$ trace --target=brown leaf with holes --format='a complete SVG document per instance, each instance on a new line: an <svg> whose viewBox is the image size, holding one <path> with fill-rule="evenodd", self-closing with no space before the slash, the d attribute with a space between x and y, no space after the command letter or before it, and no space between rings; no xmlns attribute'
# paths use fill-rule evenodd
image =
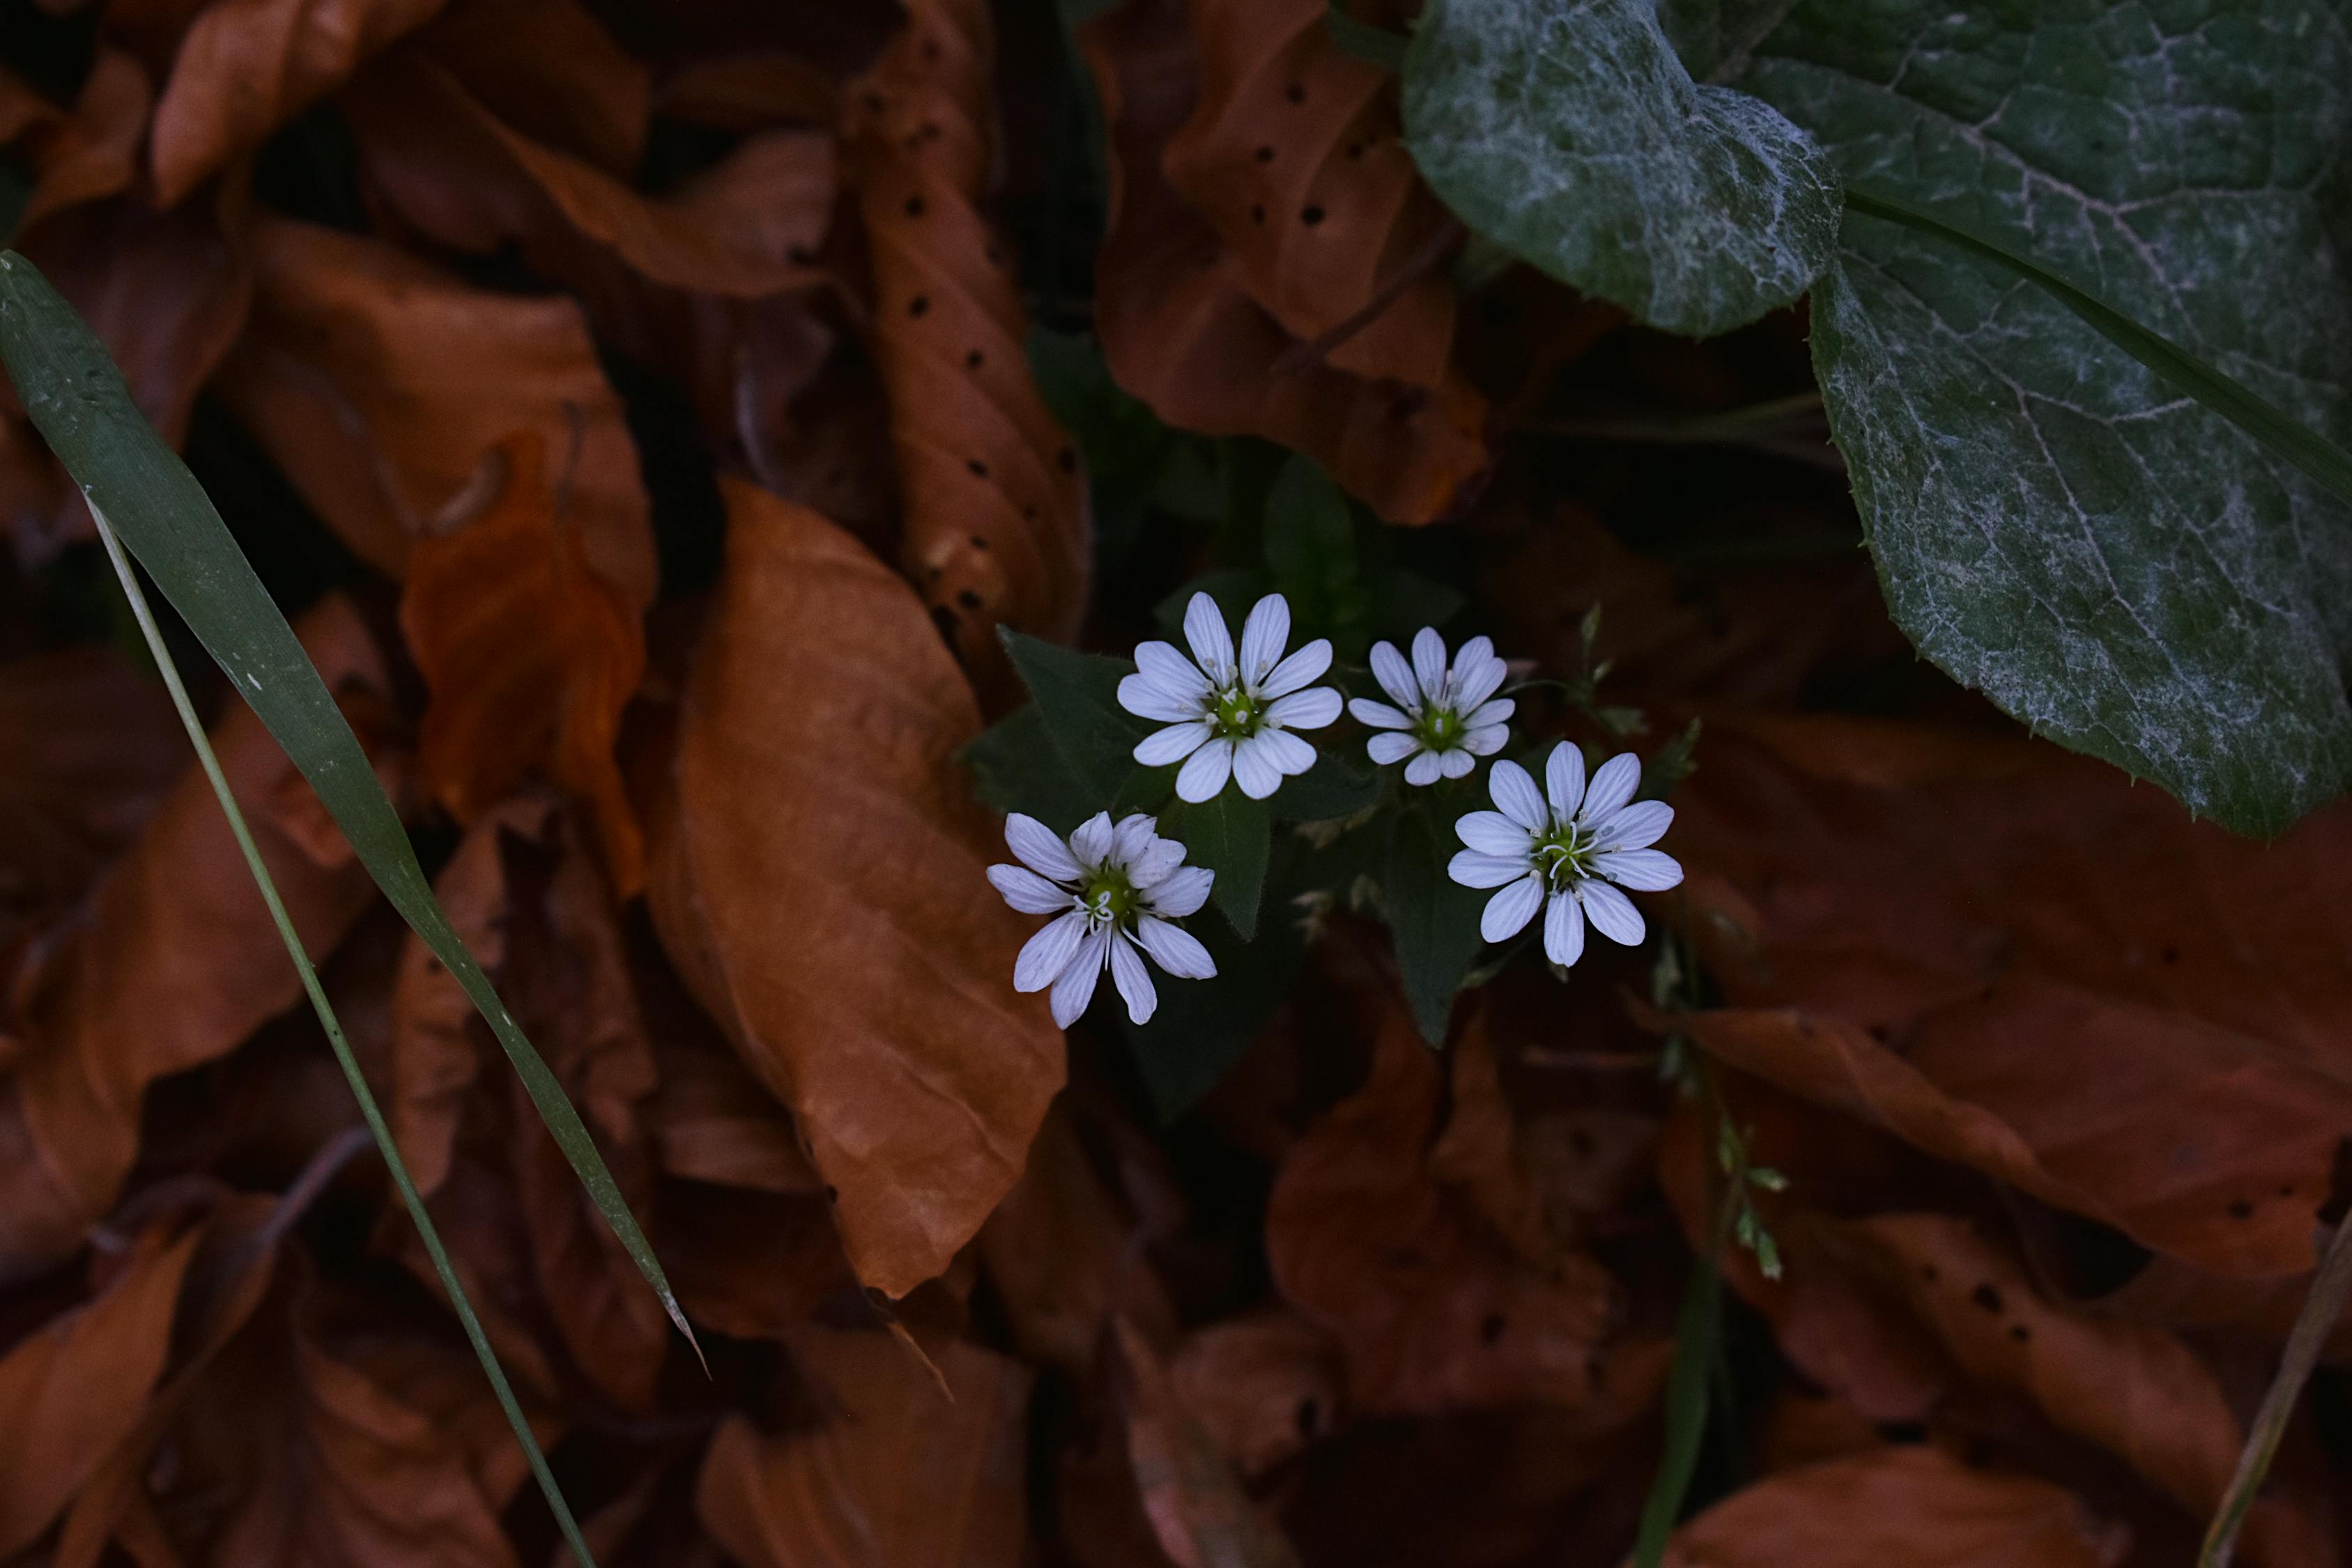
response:
<svg viewBox="0 0 2352 1568"><path fill-rule="evenodd" d="M1776 1568L1801 1563L1815 1568L1877 1568L1897 1563L1922 1568L2117 1568L2130 1551L2129 1531L2098 1520L2078 1498L2046 1481L1974 1469L1936 1449L1919 1447L1889 1447L1786 1472L1736 1492L1675 1531L1663 1560L1667 1568Z"/></svg>
<svg viewBox="0 0 2352 1568"><path fill-rule="evenodd" d="M1290 363L1297 342L1250 292L1253 271L1171 180L1171 142L1203 101L1204 65L1180 0L1129 0L1082 26L1080 37L1109 125L1111 211L1097 268L1097 329L1115 377L1171 425L1212 435L1258 435L1306 452L1373 510L1394 522L1427 523L1460 505L1489 466L1486 402L1458 372L1448 367L1424 383L1365 378L1330 363Z"/></svg>
<svg viewBox="0 0 2352 1568"><path fill-rule="evenodd" d="M1280 1166L1266 1213L1266 1245L1276 1281L1291 1304L1337 1339L1346 1358L1350 1402L1370 1413L1432 1413L1532 1402L1580 1406L1602 1397L1608 1346L1622 1314L1614 1280L1590 1257L1570 1254L1545 1269L1525 1264L1427 1166L1442 1093L1437 1067L1409 1017L1393 1003L1378 1013L1370 1080L1302 1136Z"/></svg>
<svg viewBox="0 0 2352 1568"><path fill-rule="evenodd" d="M20 1053L0 1088L0 1281L20 1279L57 1262L80 1245L85 1228L110 1205L138 1154L142 1092L156 1079L220 1058L301 996L299 980L204 774L191 763L133 844L93 889L87 910L34 953L15 988L25 1026ZM288 759L248 710L237 704L213 728L213 744L295 926L314 956L331 949L375 896L373 884ZM304 647L363 735L378 742L373 755L397 800L407 756L382 737L380 708L389 686L381 653L347 600L329 598L300 619Z"/></svg>
<svg viewBox="0 0 2352 1568"><path fill-rule="evenodd" d="M601 574L588 559L564 475L551 471L542 436L527 430L496 447L499 489L486 510L457 529L416 542L400 602L407 644L432 694L422 725L417 759L422 784L461 823L473 821L533 772L545 775L583 805L614 886L626 898L643 887L643 839L614 756L623 713L645 673L646 653L641 615L624 589Z"/></svg>
<svg viewBox="0 0 2352 1568"><path fill-rule="evenodd" d="M770 1436L738 1414L722 1421L704 1459L697 1493L700 1521L729 1555L747 1568L1013 1568L1025 1562L1025 1415L1031 1375L1016 1363L961 1340L927 1347L947 1387L887 1333L810 1330L794 1337L795 1358L815 1385L821 1412L813 1425Z"/></svg>
<svg viewBox="0 0 2352 1568"><path fill-rule="evenodd" d="M899 559L944 634L992 695L1009 679L995 635L998 625L1066 642L1077 627L1090 581L1091 524L1076 449L1042 402L1027 368L1025 320L1009 252L992 234L980 208L995 144L990 98L995 28L985 0L913 0L905 28L845 99L856 198L872 260L873 349L887 392L904 522Z"/></svg>
<svg viewBox="0 0 2352 1568"><path fill-rule="evenodd" d="M194 16L182 40L155 108L150 155L157 197L162 205L174 205L209 175L261 143L269 133L329 92L370 55L431 17L446 0L214 0Z"/></svg>
<svg viewBox="0 0 2352 1568"><path fill-rule="evenodd" d="M1014 997L1004 982L1026 930L983 879L1001 833L971 798L952 755L980 730L975 700L913 595L889 569L823 518L740 482L729 482L728 568L687 689L678 731L672 816L656 826L651 900L665 945L707 1008L728 1026L746 1060L798 1119L817 1169L835 1194L847 1252L864 1280L895 1297L940 1274L1018 1176L1046 1105L1064 1080L1064 1044L1037 997Z"/></svg>
<svg viewBox="0 0 2352 1568"><path fill-rule="evenodd" d="M257 281L253 324L225 366L216 390L312 508L364 562L395 576L404 572L410 553L446 510L467 516L488 501L484 457L517 431L537 431L566 487L583 552L595 570L639 607L653 601L658 574L635 444L601 369L579 306L558 297L528 298L480 290L382 243L291 220L268 219L256 227Z"/></svg>

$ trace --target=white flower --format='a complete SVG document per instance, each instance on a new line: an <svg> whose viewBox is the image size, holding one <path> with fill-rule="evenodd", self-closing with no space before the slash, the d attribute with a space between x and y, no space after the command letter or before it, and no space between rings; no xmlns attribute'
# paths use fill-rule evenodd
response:
<svg viewBox="0 0 2352 1568"><path fill-rule="evenodd" d="M1007 818L1006 841L1024 866L990 866L987 877L1013 907L1024 913L1058 915L1026 942L1016 961L1013 987L1025 994L1052 986L1051 1009L1055 1024L1066 1028L1086 1011L1103 969L1108 965L1134 1023L1144 1024L1156 1007L1156 991L1137 951L1139 947L1172 976L1208 979L1217 973L1212 957L1197 939L1170 921L1199 910L1214 881L1213 870L1183 865L1185 846L1156 835L1156 818L1138 814L1115 825L1106 811L1085 822L1065 843L1039 820L1015 813Z"/></svg>
<svg viewBox="0 0 2352 1568"><path fill-rule="evenodd" d="M1434 628L1425 627L1414 637L1411 666L1391 644L1382 640L1370 650L1373 673L1396 707L1363 698L1351 700L1348 709L1360 722L1383 731L1367 742L1371 760L1384 765L1407 760L1403 777L1410 785L1424 785L1469 774L1478 758L1499 751L1506 740L1505 722L1516 710L1513 700L1492 698L1507 675L1506 662L1495 655L1491 639L1480 636L1463 645L1448 669L1445 644Z"/></svg>
<svg viewBox="0 0 2352 1568"><path fill-rule="evenodd" d="M1273 795L1285 776L1306 773L1318 759L1314 747L1290 731L1324 727L1339 718L1343 701L1336 689L1307 687L1327 670L1333 656L1328 639L1318 639L1284 658L1291 623L1286 601L1279 593L1261 598L1246 616L1238 658L1224 618L1208 595L1196 592L1187 608L1183 626L1192 659L1163 640L1146 641L1134 651L1139 672L1121 680L1118 699L1128 712L1168 723L1134 748L1135 761L1152 767L1185 761L1175 784L1177 796L1189 804L1208 801L1223 790L1230 775L1251 799Z"/></svg>
<svg viewBox="0 0 2352 1568"><path fill-rule="evenodd" d="M1595 772L1588 790L1580 752L1565 742L1553 750L1547 763L1547 801L1525 769L1508 760L1495 763L1489 776L1492 797L1500 810L1471 813L1455 825L1465 847L1448 865L1452 880L1469 888L1501 888L1485 908L1480 931L1487 942L1507 941L1546 904L1545 953L1556 965L1571 966L1583 952L1585 921L1621 944L1636 945L1644 934L1643 920L1619 887L1651 892L1674 888L1684 879L1679 862L1652 847L1673 821L1672 808L1661 802L1629 803L1642 777L1639 761L1631 753L1619 754Z"/></svg>

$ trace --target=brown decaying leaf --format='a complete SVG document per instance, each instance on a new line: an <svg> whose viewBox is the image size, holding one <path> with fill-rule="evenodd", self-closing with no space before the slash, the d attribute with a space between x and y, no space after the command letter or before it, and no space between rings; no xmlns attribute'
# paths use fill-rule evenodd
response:
<svg viewBox="0 0 2352 1568"><path fill-rule="evenodd" d="M1465 1198L1443 1186L1426 1163L1442 1092L1436 1063L1402 1008L1391 1003L1378 1015L1370 1081L1300 1139L1280 1168L1268 1205L1265 1241L1276 1280L1287 1300L1337 1339L1346 1357L1350 1403L1366 1413L1432 1413L1535 1402L1578 1407L1607 1394L1603 1365L1621 1310L1613 1279L1591 1258L1569 1253L1543 1268L1525 1264L1486 1226Z"/></svg>
<svg viewBox="0 0 2352 1568"><path fill-rule="evenodd" d="M747 1568L1015 1568L1025 1560L1025 1414L1032 1374L1018 1363L966 1342L953 1341L928 1347L953 1397L889 1335L810 1329L794 1335L795 1360L826 1394L826 1412L817 1427L767 1436L740 1415L727 1417L711 1441L700 1477L698 1500L700 1521L730 1555Z"/></svg>
<svg viewBox="0 0 2352 1568"><path fill-rule="evenodd" d="M1025 930L983 879L998 835L952 758L980 728L972 694L906 584L854 541L817 515L730 480L727 571L690 679L678 730L674 817L656 825L650 893L663 942L707 1008L727 1025L750 1065L793 1110L831 1191L850 1258L865 1281L896 1296L940 1273L1016 1178L1047 1103L1064 1081L1064 1045L1036 998L1013 997L1004 982Z"/></svg>
<svg viewBox="0 0 2352 1568"><path fill-rule="evenodd" d="M1211 435L1261 435L1314 457L1344 487L1392 522L1427 522L1454 509L1489 466L1486 401L1452 368L1426 384L1365 379L1326 363L1278 370L1297 342L1250 295L1248 268L1195 210L1162 168L1170 139L1192 117L1201 91L1202 61L1180 0L1130 0L1084 25L1079 35L1109 126L1110 225L1097 260L1097 329L1115 377L1170 424Z"/></svg>
<svg viewBox="0 0 2352 1568"><path fill-rule="evenodd" d="M1143 1509L1162 1551L1176 1568L1296 1568L1298 1554L1276 1524L1254 1502L1214 1438L1175 1392L1165 1366L1142 1333L1122 1317L1113 1318L1125 1415L1127 1448Z"/></svg>
<svg viewBox="0 0 2352 1568"><path fill-rule="evenodd" d="M1676 840L1714 965L1735 1008L1687 1020L1706 1048L1792 1091L1885 1127L1937 1156L1969 1163L2213 1273L2257 1280L2308 1272L2335 1153L2352 1121L2351 1012L2327 957L2345 932L2338 888L2352 859L2352 811L2322 811L2273 847L2233 838L2093 762L2014 738L1843 720L1790 721L1712 731L1709 765L1677 798Z"/></svg>
<svg viewBox="0 0 2352 1568"><path fill-rule="evenodd" d="M300 996L299 981L205 778L192 763L136 841L93 890L87 913L35 952L16 987L26 1032L15 1070L0 1085L0 1280L21 1278L65 1257L110 1204L136 1156L142 1094L154 1079L221 1057ZM313 956L331 949L373 897L373 884L287 758L247 709L236 705L214 727L213 744L293 921ZM303 646L366 736L378 730L368 710L385 697L387 679L379 650L347 601L330 597L301 617ZM373 755L396 800L404 793L405 753L379 743Z"/></svg>
<svg viewBox="0 0 2352 1568"><path fill-rule="evenodd" d="M446 0L214 0L189 25L157 103L151 139L151 158L158 202L166 206L175 204L214 172L260 143L268 134L338 85L365 58L431 17Z"/></svg>
<svg viewBox="0 0 2352 1568"><path fill-rule="evenodd" d="M1085 489L1075 448L1043 405L1027 369L1025 322L1009 253L991 235L977 205L991 166L993 26L985 0L913 0L905 29L845 99L858 207L870 249L874 299L873 346L888 395L903 515L900 562L969 668L1003 677L998 624L1059 642L1074 634L1086 602L1092 549Z"/></svg>
<svg viewBox="0 0 2352 1568"><path fill-rule="evenodd" d="M533 141L578 156L624 180L635 174L644 156L652 107L651 74L646 66L623 50L593 15L574 0L467 0L443 12L409 40L408 48L429 56L454 74L466 92L508 125Z"/></svg>
<svg viewBox="0 0 2352 1568"><path fill-rule="evenodd" d="M138 148L152 97L146 73L131 55L101 44L70 112L63 111L13 75L0 68L0 144L10 144L29 165L34 185L16 220L20 231L30 231L50 214L125 190L136 177Z"/></svg>
<svg viewBox="0 0 2352 1568"><path fill-rule="evenodd" d="M551 454L565 454L571 508L587 561L640 607L653 601L658 573L635 445L599 365L579 306L561 298L526 298L477 289L383 243L289 220L268 219L256 226L257 294L253 323L224 367L215 389L321 518L366 563L396 577L440 513L478 484L484 455L518 430L538 431Z"/></svg>
<svg viewBox="0 0 2352 1568"><path fill-rule="evenodd" d="M625 592L592 567L568 509L569 486L551 471L543 437L532 430L509 438L496 448L503 479L489 508L454 531L425 538L413 550L401 602L402 629L432 696L422 722L417 759L422 784L459 822L469 822L509 793L529 772L541 771L584 805L614 886L626 898L643 887L643 839L614 756L622 714L644 675L646 659L641 614Z"/></svg>
<svg viewBox="0 0 2352 1568"><path fill-rule="evenodd" d="M1779 1475L1737 1492L1676 1531L1664 1558L1667 1568L1880 1568L1895 1563L1919 1568L2116 1568L2129 1552L2128 1532L2096 1521L2078 1499L2044 1480L1978 1471L1932 1447L1888 1447Z"/></svg>
<svg viewBox="0 0 2352 1568"><path fill-rule="evenodd" d="M1176 1395L1244 1476L1258 1476L1287 1459L1345 1420L1343 1368L1331 1337L1290 1309L1276 1306L1206 1325L1185 1336L1167 1369Z"/></svg>

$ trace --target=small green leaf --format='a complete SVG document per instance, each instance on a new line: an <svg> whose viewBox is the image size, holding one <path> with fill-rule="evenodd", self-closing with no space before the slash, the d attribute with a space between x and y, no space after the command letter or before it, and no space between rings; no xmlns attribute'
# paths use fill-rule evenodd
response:
<svg viewBox="0 0 2352 1568"><path fill-rule="evenodd" d="M1305 942L1295 921L1281 919L1252 941L1244 941L1219 921L1194 921L1192 929L1217 963L1217 976L1202 982L1156 976L1159 1009L1144 1026L1127 1025L1130 1047L1157 1118L1164 1124L1183 1113L1215 1085L1247 1051L1291 989L1305 953Z"/></svg>
<svg viewBox="0 0 2352 1568"><path fill-rule="evenodd" d="M988 730L963 749L961 760L973 774L975 794L1002 814L1019 812L1035 817L1066 837L1103 805L1070 770L1053 743L1038 706L1030 702Z"/></svg>
<svg viewBox="0 0 2352 1568"><path fill-rule="evenodd" d="M1221 568L1203 573L1165 595L1154 607L1154 617L1169 637L1190 655L1182 637L1183 617L1194 594L1207 593L1231 625L1240 625L1258 599L1275 589L1273 580L1265 571L1256 568Z"/></svg>
<svg viewBox="0 0 2352 1568"><path fill-rule="evenodd" d="M1380 776L1368 766L1360 766L1335 751L1322 751L1314 767L1305 773L1286 778L1270 802L1274 816L1279 820L1297 822L1323 822L1349 817L1379 802L1383 788Z"/></svg>
<svg viewBox="0 0 2352 1568"><path fill-rule="evenodd" d="M1271 847L1272 822L1267 802L1251 800L1231 785L1208 802L1197 804L1178 803L1160 817L1160 832L1187 845L1189 863L1206 867L1216 873L1211 898L1244 941L1255 935Z"/></svg>
<svg viewBox="0 0 2352 1568"><path fill-rule="evenodd" d="M1488 894L1454 883L1445 867L1460 846L1453 841L1452 816L1441 823L1423 805L1404 813L1396 820L1381 889L1400 969L1417 1026L1432 1046L1444 1044L1454 999L1483 945L1478 921Z"/></svg>
<svg viewBox="0 0 2352 1568"><path fill-rule="evenodd" d="M1339 0L1331 0L1327 7L1325 21L1333 40L1343 52L1389 71L1396 71L1402 63L1409 40L1405 36L1356 18Z"/></svg>
<svg viewBox="0 0 2352 1568"><path fill-rule="evenodd" d="M1310 459L1294 455L1279 470L1266 496L1263 530L1263 552L1276 586L1286 595L1294 616L1294 644L1313 636L1329 636L1345 649L1363 643L1372 601L1358 555L1356 516L1347 495Z"/></svg>
<svg viewBox="0 0 2352 1568"><path fill-rule="evenodd" d="M1004 627L999 635L1033 699L1045 731L1070 773L1103 805L1114 800L1135 770L1132 750L1150 728L1119 707L1117 694L1120 680L1135 669L1128 661L1063 648Z"/></svg>
<svg viewBox="0 0 2352 1568"><path fill-rule="evenodd" d="M1693 82L1661 30L1652 0L1433 0L1416 30L1402 69L1405 140L1425 180L1467 225L1557 279L1624 307L1647 324L1696 336L1724 332L1796 300L1828 265L1836 242L1840 209L1837 182L1819 147L1778 111L1748 94Z"/></svg>

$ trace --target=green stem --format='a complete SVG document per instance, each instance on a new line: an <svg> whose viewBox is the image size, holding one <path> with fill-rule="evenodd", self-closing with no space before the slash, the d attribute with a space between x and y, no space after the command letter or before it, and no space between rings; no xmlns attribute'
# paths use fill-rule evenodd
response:
<svg viewBox="0 0 2352 1568"><path fill-rule="evenodd" d="M453 1266L262 858L188 695L128 556L103 512L92 501L89 512L131 610L233 834L394 1184L563 1535L580 1563L593 1568L594 1562Z"/></svg>

